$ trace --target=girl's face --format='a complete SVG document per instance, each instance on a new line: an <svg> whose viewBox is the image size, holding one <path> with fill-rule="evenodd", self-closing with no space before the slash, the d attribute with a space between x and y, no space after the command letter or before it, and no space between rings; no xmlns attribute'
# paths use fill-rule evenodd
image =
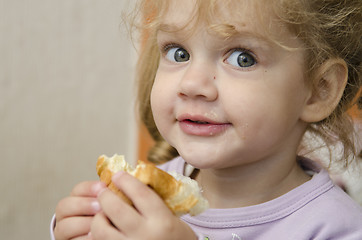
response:
<svg viewBox="0 0 362 240"><path fill-rule="evenodd" d="M221 17L230 16L229 22L238 32L227 39L212 31L202 21L196 26L189 22L195 4L193 0L188 0L173 4L163 20L157 38L160 54L159 66L151 94L151 103L155 122L161 134L179 153L188 163L199 168L227 168L272 158L276 159L294 156L306 126L300 118L310 92L304 81L303 62L303 51L297 50L302 44L282 27L273 23L274 18L271 13L265 12L262 20L256 16L256 9L252 7L254 0L245 0L249 7L245 9L241 7L232 11L238 11L238 18L234 19L228 9L222 9L218 12ZM275 44L264 30L265 24L269 25L269 31L274 33L283 46ZM167 31L162 29L174 29L178 27L179 31Z"/></svg>

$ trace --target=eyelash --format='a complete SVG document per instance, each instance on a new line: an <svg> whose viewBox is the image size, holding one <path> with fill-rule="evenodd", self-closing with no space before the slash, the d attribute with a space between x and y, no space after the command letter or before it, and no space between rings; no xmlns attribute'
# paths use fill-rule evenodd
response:
<svg viewBox="0 0 362 240"><path fill-rule="evenodd" d="M243 47L237 47L233 48L232 47L229 51L228 49L226 56L231 56L229 55L237 51L243 52L249 54L255 58L256 61L257 59L256 54L251 50L247 48Z"/></svg>
<svg viewBox="0 0 362 240"><path fill-rule="evenodd" d="M167 42L162 44L161 43L160 48L162 55L165 55L170 49L175 48L185 48L182 45L170 42L169 43Z"/></svg>

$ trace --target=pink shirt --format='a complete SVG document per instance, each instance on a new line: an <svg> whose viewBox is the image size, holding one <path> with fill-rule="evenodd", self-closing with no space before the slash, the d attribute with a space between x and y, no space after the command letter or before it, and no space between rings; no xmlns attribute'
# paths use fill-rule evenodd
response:
<svg viewBox="0 0 362 240"><path fill-rule="evenodd" d="M338 187L334 185L326 171L318 166L313 162L303 158L302 165L314 175L311 180L296 188L282 196L268 202L261 204L247 207L227 209L209 209L197 216L192 217L187 214L181 218L192 227L195 232L199 234L199 240L271 240L275 239L282 240L325 240L329 239L358 240L362 240L362 208ZM176 171L180 173L184 172L185 161L179 157L159 167L167 171Z"/></svg>

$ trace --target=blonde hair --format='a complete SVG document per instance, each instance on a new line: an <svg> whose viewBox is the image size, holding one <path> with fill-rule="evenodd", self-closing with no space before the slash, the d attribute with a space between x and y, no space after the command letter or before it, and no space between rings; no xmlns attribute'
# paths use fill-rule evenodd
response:
<svg viewBox="0 0 362 240"><path fill-rule="evenodd" d="M356 97L361 86L361 35L362 1L358 0L276 0L272 1L266 1L283 24L304 43L306 54L305 62L307 79L311 79L316 70L327 60L333 58L342 58L348 66L348 82L340 102L331 115L322 121L310 124L307 131L322 138L327 146L331 146L338 142L342 142L344 146L342 161L346 165L355 154L353 135L353 126L351 120L346 112L356 101ZM177 151L164 140L158 131L153 118L150 102L150 94L157 71L159 58L159 51L156 41L156 35L163 16L167 13L171 0L139 0L130 20L131 28L142 34L143 44L138 60L137 79L138 93L137 102L138 112L141 120L147 128L155 143L149 154L149 160L156 163L165 162L178 155ZM234 32L230 24L212 25L220 0L196 0L195 14L190 21L205 21L213 31L218 31L226 38ZM235 2L230 0L220 3L224 6L234 9L227 5ZM310 82L311 89L318 89L313 82ZM301 143L302 148L308 148L307 144Z"/></svg>

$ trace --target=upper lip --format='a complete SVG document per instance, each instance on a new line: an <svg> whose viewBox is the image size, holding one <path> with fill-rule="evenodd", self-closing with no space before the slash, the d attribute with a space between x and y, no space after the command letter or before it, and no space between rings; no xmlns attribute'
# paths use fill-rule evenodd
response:
<svg viewBox="0 0 362 240"><path fill-rule="evenodd" d="M188 114L184 114L177 117L177 121L181 122L184 121L188 121L199 122L211 124L224 124L224 123L216 121L201 115L194 115Z"/></svg>

